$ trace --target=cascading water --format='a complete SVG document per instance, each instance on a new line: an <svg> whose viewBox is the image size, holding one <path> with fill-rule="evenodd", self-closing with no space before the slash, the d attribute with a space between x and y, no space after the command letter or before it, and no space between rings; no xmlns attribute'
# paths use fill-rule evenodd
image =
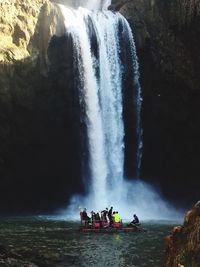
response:
<svg viewBox="0 0 200 267"><path fill-rule="evenodd" d="M141 120L141 116L142 98L142 93L140 84L139 79L140 75L139 74L139 66L138 61L135 44L131 30L129 25L127 21L125 19L126 26L128 30L128 39L130 43L130 47L132 62L134 76L134 80L133 81L135 93L136 121L136 132L137 138L136 157L136 178L139 178L140 176L141 162L142 158L143 142L142 138L143 136L143 132Z"/></svg>
<svg viewBox="0 0 200 267"><path fill-rule="evenodd" d="M85 165L90 168L84 178L87 196L74 196L67 210L64 210L64 216L73 219L78 218L78 214L77 209L79 206L86 207L90 210L98 211L112 205L122 214L123 218L131 218L133 212L137 214L144 219L154 219L179 218L179 214L170 205L163 201L159 194L149 185L137 179L130 181L124 178L124 167L127 159L125 155L127 148L127 128L131 127L131 136L134 141L134 148L131 147L131 153L135 153L135 159L133 163L135 167L135 177L139 179L143 145L142 140L141 111L142 100L139 79L139 69L135 45L132 32L128 23L121 14L105 10L111 4L111 0L89 0L84 2L84 8L80 7L75 10L62 5L59 5L63 15L66 31L66 35L71 47L71 40L73 44L74 73L78 73L77 81L80 98L81 112L82 110L81 118L84 118L84 128L86 125L87 145L87 161ZM129 113L127 114L127 103Z"/></svg>
<svg viewBox="0 0 200 267"><path fill-rule="evenodd" d="M88 9L80 7L76 10L71 9L59 4L65 21L66 32L71 35L73 42L76 60L78 64L80 90L80 94L85 105L86 115L85 120L87 127L90 175L90 185L86 185L89 189L90 199L92 199L92 208L100 209L113 203L113 199L117 196L117 200L119 203L124 196L123 184L124 174L124 134L123 111L123 77L123 65L121 59L121 38L120 34L125 35L127 39L127 49L130 53L129 57L132 57L132 69L133 75L132 80L132 84L135 91L134 95L136 110L136 127L138 148L136 149L137 167L137 177L139 173L142 151L142 134L140 117L141 105L141 89L139 83L139 76L138 65L134 41L132 33L128 23L124 17L120 14L109 11L92 11ZM92 1L93 5L89 1L85 4L93 9L104 9L110 5L111 1ZM92 44L95 39L97 48L93 49Z"/></svg>
<svg viewBox="0 0 200 267"><path fill-rule="evenodd" d="M83 6L91 10L107 10L107 9L111 4L111 0L87 0L85 5Z"/></svg>

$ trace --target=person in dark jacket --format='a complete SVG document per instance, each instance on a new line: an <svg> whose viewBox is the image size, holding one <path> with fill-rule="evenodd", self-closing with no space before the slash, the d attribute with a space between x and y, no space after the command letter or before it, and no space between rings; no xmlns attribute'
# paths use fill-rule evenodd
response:
<svg viewBox="0 0 200 267"><path fill-rule="evenodd" d="M85 225L88 225L90 222L90 218L88 217L86 208L85 207L82 213L82 219L85 223Z"/></svg>
<svg viewBox="0 0 200 267"><path fill-rule="evenodd" d="M134 214L133 217L134 218L132 222L131 223L132 225L136 225L139 224L139 220L136 214Z"/></svg>
<svg viewBox="0 0 200 267"><path fill-rule="evenodd" d="M96 215L94 211L91 211L91 219L93 225L95 222Z"/></svg>
<svg viewBox="0 0 200 267"><path fill-rule="evenodd" d="M108 209L107 207L104 211L103 209L103 221L105 222L109 221L107 219L108 213Z"/></svg>
<svg viewBox="0 0 200 267"><path fill-rule="evenodd" d="M96 222L100 222L101 220L99 213L98 211L95 215L95 220Z"/></svg>
<svg viewBox="0 0 200 267"><path fill-rule="evenodd" d="M110 222L109 226L112 226L113 224L113 208L112 206L108 212L108 214L109 222Z"/></svg>

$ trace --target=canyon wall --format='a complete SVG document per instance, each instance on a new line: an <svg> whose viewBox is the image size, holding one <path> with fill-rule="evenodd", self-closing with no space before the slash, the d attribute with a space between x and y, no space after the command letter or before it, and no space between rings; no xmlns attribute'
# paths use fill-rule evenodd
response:
<svg viewBox="0 0 200 267"><path fill-rule="evenodd" d="M81 158L86 155L80 155L81 135L85 126L81 123L78 93L71 77L73 63L72 46L64 35L64 27L59 9L48 0L23 1L19 0L7 1L0 1L0 69L0 186L2 190L0 198L0 212L21 211L40 211L51 210L66 204L72 192L82 192L81 171ZM187 204L199 198L199 179L200 167L199 163L200 145L199 103L200 97L200 55L199 51L200 35L199 5L197 1L165 0L127 0L121 1L113 0L110 9L119 10L128 20L135 35L141 73L141 81L144 99L142 112L144 133L144 153L142 165L142 178L156 185L168 199ZM131 146L126 149L126 162L125 171L128 178L133 176L132 160L134 156Z"/></svg>
<svg viewBox="0 0 200 267"><path fill-rule="evenodd" d="M78 108L76 102L74 94L71 89L69 73L71 66L69 51L62 52L62 47L58 45L59 49L55 55L48 51L49 43L53 35L62 36L65 32L62 15L58 7L46 0L30 1L15 0L0 2L1 19L0 24L0 178L0 186L2 192L0 196L0 212L19 212L47 210L49 207L54 208L67 202L69 195L65 193L78 190L75 181L80 178L78 163L79 159L78 150L79 143L76 139L79 132L76 125L75 113ZM56 67L52 71L50 60L61 61L62 57L66 59L63 64L64 76L62 81L66 79L66 84L60 86L55 84L59 79L59 69L60 65L55 62ZM68 183L68 176L73 172L72 182Z"/></svg>
<svg viewBox="0 0 200 267"><path fill-rule="evenodd" d="M170 199L175 200L179 199L183 203L187 203L199 199L199 194L198 189L200 185L199 175L200 171L199 159L200 151L200 129L199 118L200 108L199 104L200 98L200 78L199 74L200 66L200 54L199 50L200 38L200 18L199 14L200 8L200 2L192 0L172 0L168 1L160 0L137 0L131 1L127 0L121 1L114 0L112 8L117 8L128 19L135 34L141 73L141 80L144 100L143 105L144 147L144 152L142 166L142 178L155 184L162 189L162 192ZM131 168L130 166L126 169L131 177Z"/></svg>

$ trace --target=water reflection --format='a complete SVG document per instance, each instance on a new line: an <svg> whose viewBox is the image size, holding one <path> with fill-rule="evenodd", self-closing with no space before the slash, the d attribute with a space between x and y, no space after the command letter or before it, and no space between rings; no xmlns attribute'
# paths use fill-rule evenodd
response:
<svg viewBox="0 0 200 267"><path fill-rule="evenodd" d="M68 266L97 266L101 267L104 266L131 267L136 266L140 267L144 266L153 267L165 267L164 243L163 239L169 232L172 228L172 224L147 223L143 226L149 231L140 233L123 233L111 234L79 233L78 228L79 224L62 221L46 220L31 217L31 218L12 219L10 218L0 220L0 248L4 247L10 252L9 256L18 255L25 260L32 262L39 266L51 266L55 267Z"/></svg>

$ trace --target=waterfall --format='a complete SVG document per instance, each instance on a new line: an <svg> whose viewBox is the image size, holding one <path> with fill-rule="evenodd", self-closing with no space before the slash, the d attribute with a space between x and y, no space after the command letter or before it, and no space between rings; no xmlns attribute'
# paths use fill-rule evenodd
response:
<svg viewBox="0 0 200 267"><path fill-rule="evenodd" d="M111 0L87 0L85 5L83 6L85 7L92 10L107 10L107 9L111 4Z"/></svg>
<svg viewBox="0 0 200 267"><path fill-rule="evenodd" d="M132 86L134 93L133 108L135 105L137 141L136 155L137 167L137 179L139 174L142 152L142 132L140 115L142 98L141 97L141 90L139 82L139 75L138 64L134 40L129 24L121 14L108 11L92 11L88 9L80 7L76 10L59 5L63 15L66 29L66 33L72 37L74 49L74 55L77 65L79 76L79 88L81 101L84 105L85 115L85 122L87 127L88 149L89 153L88 157L90 170L90 177L87 177L88 183L86 186L89 190L90 200L92 200L92 208L98 209L111 205L116 197L119 203L126 193L123 186L124 180L124 138L125 132L123 118L123 76L124 68L121 57L122 41L121 34L127 38L125 50L130 51L129 57L131 58ZM92 1L88 0L85 6L96 10L105 9L110 5L111 1Z"/></svg>
<svg viewBox="0 0 200 267"><path fill-rule="evenodd" d="M126 25L126 27L128 31L128 38L130 47L131 55L133 70L133 81L135 93L135 103L136 111L135 109L136 115L136 129L137 137L136 158L136 173L135 177L140 179L140 173L142 157L143 147L143 132L141 120L141 116L142 100L143 102L141 88L139 80L140 77L138 59L135 44L131 29L127 21L123 19L123 21Z"/></svg>

